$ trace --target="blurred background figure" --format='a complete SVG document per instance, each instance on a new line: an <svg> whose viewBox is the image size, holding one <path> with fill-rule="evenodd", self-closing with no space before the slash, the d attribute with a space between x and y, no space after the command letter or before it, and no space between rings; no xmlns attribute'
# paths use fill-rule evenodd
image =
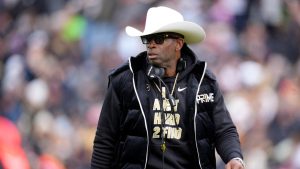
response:
<svg viewBox="0 0 300 169"><path fill-rule="evenodd" d="M189 1L169 0L90 0L86 1L74 0L2 0L0 4L0 143L0 168L7 169L50 169L87 169L90 164L92 144L102 103L107 87L106 76L112 69L138 52L144 50L139 39L129 38L124 34L125 24L140 27L144 24L147 9L152 6L169 6L181 12L187 19L204 26L208 38L202 44L190 47L204 60L208 62L209 66L217 76L231 114L240 134L247 169L300 169L300 29L300 0L193 0ZM220 159L219 168L224 165Z"/></svg>
<svg viewBox="0 0 300 169"><path fill-rule="evenodd" d="M21 136L17 128L14 123L13 123L7 119L2 117L0 117L0 127L1 131L0 140L0 161L1 163L0 168L3 169L15 168L30 169L30 167L29 162L21 145Z"/></svg>

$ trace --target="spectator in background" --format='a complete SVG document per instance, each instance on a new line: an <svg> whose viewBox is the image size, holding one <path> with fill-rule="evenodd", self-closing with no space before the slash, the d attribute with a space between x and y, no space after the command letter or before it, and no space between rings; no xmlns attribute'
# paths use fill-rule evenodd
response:
<svg viewBox="0 0 300 169"><path fill-rule="evenodd" d="M3 169L11 169L15 168L30 169L30 165L25 153L25 152L22 146L21 147L22 139L20 133L14 123L9 120L5 118L0 116L0 129L1 133L0 138L0 168Z"/></svg>

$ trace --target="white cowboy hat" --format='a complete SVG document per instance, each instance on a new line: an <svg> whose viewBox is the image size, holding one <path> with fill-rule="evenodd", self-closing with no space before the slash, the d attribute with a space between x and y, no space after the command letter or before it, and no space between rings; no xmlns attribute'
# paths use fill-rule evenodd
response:
<svg viewBox="0 0 300 169"><path fill-rule="evenodd" d="M182 15L178 12L170 8L161 6L159 7L153 7L148 10L146 20L145 28L143 32L133 27L129 26L128 25L125 29L126 33L130 36L142 36L163 32L172 32L179 33L183 35L184 35L185 42L188 44L197 43L201 42L205 37L205 33L202 27L197 24L188 21L184 21L184 19Z"/></svg>

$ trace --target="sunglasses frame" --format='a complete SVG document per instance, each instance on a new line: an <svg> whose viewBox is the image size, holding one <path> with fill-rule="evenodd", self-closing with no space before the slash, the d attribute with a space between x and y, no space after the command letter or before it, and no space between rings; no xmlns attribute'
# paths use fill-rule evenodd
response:
<svg viewBox="0 0 300 169"><path fill-rule="evenodd" d="M152 40L157 44L159 44L159 45L164 43L165 39L184 39L184 36L180 34L171 32L172 33L160 33L154 34L143 36L141 36L141 39L143 44L149 44L153 41Z"/></svg>

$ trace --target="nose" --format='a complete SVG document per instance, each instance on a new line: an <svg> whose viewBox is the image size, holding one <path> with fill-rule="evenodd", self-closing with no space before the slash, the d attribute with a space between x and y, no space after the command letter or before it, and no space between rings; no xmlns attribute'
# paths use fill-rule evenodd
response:
<svg viewBox="0 0 300 169"><path fill-rule="evenodd" d="M147 44L147 48L152 48L156 47L156 44L154 40L152 40L154 39L150 40L149 44Z"/></svg>

